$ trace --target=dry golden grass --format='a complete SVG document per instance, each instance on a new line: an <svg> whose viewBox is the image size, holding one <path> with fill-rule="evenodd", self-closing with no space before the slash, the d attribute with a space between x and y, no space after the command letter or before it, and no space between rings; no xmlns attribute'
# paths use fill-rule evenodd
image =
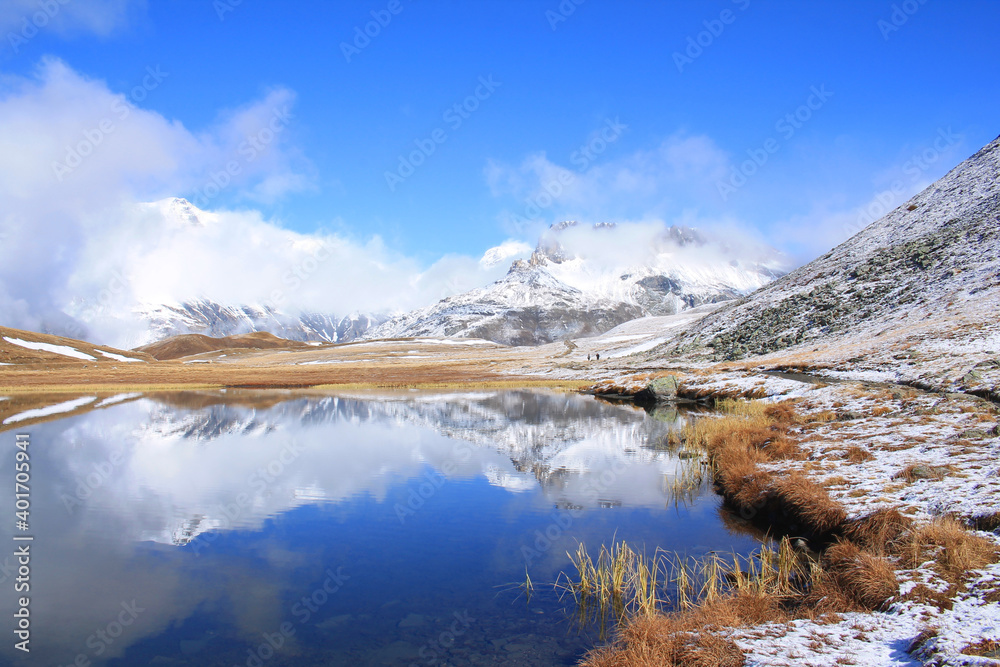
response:
<svg viewBox="0 0 1000 667"><path fill-rule="evenodd" d="M812 532L819 535L827 534L841 527L846 521L846 514L842 506L830 498L826 490L799 473L794 472L775 481L773 495L781 507L805 525Z"/></svg>
<svg viewBox="0 0 1000 667"><path fill-rule="evenodd" d="M966 655L977 656L984 656L991 655L995 657L1000 651L1000 641L992 639L985 639L978 642L964 647L961 652Z"/></svg>
<svg viewBox="0 0 1000 667"><path fill-rule="evenodd" d="M863 609L872 610L878 609L898 593L899 586L895 571L892 565L886 558L874 555L860 548L850 541L840 540L827 549L823 556L826 571L829 572L838 589Z"/></svg>
<svg viewBox="0 0 1000 667"><path fill-rule="evenodd" d="M859 547L879 556L899 554L904 545L906 536L913 526L913 521L894 509L882 508L870 514L847 523L844 529L844 536Z"/></svg>
<svg viewBox="0 0 1000 667"><path fill-rule="evenodd" d="M739 667L745 664L745 656L736 644L709 629L714 624L708 617L699 618L700 614L650 618L640 617L631 620L620 628L616 642L610 646L593 650L586 656L581 664L587 667Z"/></svg>
<svg viewBox="0 0 1000 667"><path fill-rule="evenodd" d="M847 460L854 464L857 464L872 460L875 458L868 450L856 445L852 445L846 449L846 456Z"/></svg>
<svg viewBox="0 0 1000 667"><path fill-rule="evenodd" d="M0 393L44 392L51 393L72 393L102 391L137 391L176 388L180 389L237 387L254 388L301 388L332 385L375 388L480 383L534 383L537 387L546 383L535 377L504 374L491 370L488 361L476 358L454 360L444 356L416 363L392 358L365 360L356 363L305 365L285 362L294 355L304 360L311 359L311 351L280 355L248 356L239 360L192 364L175 361L142 363L98 364L69 363L0 368ZM582 386L583 382L558 381L554 384Z"/></svg>
<svg viewBox="0 0 1000 667"><path fill-rule="evenodd" d="M900 479L911 483L919 479L927 479L940 480L944 478L947 467L937 467L922 463L913 463L908 465L893 475L892 479Z"/></svg>
<svg viewBox="0 0 1000 667"><path fill-rule="evenodd" d="M901 551L902 560L905 566L913 568L931 560L945 580L954 583L960 582L970 570L980 569L997 560L1000 555L995 544L985 538L971 532L957 519L950 517L943 517L916 527L908 534L908 540Z"/></svg>
<svg viewBox="0 0 1000 667"><path fill-rule="evenodd" d="M135 349L159 360L170 360L213 351L231 351L239 349L306 349L311 347L307 343L279 338L268 332L254 332L224 337L211 337L200 334L186 334L175 336L146 345Z"/></svg>

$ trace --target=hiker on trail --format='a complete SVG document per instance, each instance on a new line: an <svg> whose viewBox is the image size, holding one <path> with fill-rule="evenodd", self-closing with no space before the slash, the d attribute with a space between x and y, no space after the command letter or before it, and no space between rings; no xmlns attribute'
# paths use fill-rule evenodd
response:
<svg viewBox="0 0 1000 667"><path fill-rule="evenodd" d="M596 360L599 361L600 359L600 354L598 353L596 353Z"/></svg>
<svg viewBox="0 0 1000 667"><path fill-rule="evenodd" d="M588 353L587 358L588 361L592 360L591 359L591 354Z"/></svg>

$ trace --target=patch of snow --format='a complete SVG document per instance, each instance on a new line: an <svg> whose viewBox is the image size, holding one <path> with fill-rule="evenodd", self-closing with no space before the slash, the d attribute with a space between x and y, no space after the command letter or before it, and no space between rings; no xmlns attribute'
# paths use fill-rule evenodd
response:
<svg viewBox="0 0 1000 667"><path fill-rule="evenodd" d="M79 351L71 347L46 343L34 342L5 336L3 340L18 346L38 351L46 351L74 358L91 361L96 361L96 358Z"/></svg>
<svg viewBox="0 0 1000 667"><path fill-rule="evenodd" d="M9 424L35 418L48 416L72 411L96 400L96 397L82 397L47 407L29 410L10 417L4 420L3 424Z"/></svg>
<svg viewBox="0 0 1000 667"><path fill-rule="evenodd" d="M94 406L98 408L107 406L122 402L130 399L142 396L142 393L125 393L103 399L99 403Z"/></svg>
<svg viewBox="0 0 1000 667"><path fill-rule="evenodd" d="M128 357L114 353L107 352L102 350L97 350L98 353L106 357L117 361L126 362L143 362L143 360L135 358Z"/></svg>

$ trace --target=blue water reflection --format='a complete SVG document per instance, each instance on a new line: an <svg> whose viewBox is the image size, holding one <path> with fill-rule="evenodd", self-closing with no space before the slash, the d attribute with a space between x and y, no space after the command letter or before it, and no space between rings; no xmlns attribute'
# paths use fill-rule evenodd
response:
<svg viewBox="0 0 1000 667"><path fill-rule="evenodd" d="M504 391L444 395L415 392L355 397L188 393L141 398L75 417L29 428L34 454L33 654L21 657L7 641L0 652L5 664L214 665L571 665L596 639L592 629L580 630L572 621L572 603L541 587L570 565L566 553L582 541L594 548L615 538L695 555L712 550L749 552L754 540L728 532L718 515L719 500L704 486L677 502L671 490L673 480L693 463L675 458L662 446L669 430L683 427L687 415L662 411L655 419L629 406L610 405L589 397L543 391ZM524 580L526 569L538 588L529 603L511 584ZM5 614L13 609L9 594L0 600Z"/></svg>

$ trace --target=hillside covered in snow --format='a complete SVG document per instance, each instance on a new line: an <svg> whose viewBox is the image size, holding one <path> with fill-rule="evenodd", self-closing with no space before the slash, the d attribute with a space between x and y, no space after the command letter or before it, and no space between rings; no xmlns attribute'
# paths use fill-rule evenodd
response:
<svg viewBox="0 0 1000 667"><path fill-rule="evenodd" d="M639 317L671 315L699 306L742 297L785 273L785 265L776 251L765 248L730 245L685 227L653 228L622 227L604 222L590 227L567 221L554 226L543 236L529 259L515 260L506 276L493 284L443 299L436 304L388 320L365 335L366 339L423 336L476 337L511 345L534 345L602 333L622 323Z"/></svg>
<svg viewBox="0 0 1000 667"><path fill-rule="evenodd" d="M825 255L766 286L750 296L719 308L652 353L655 357L678 357L709 350L715 360L761 359L762 363L782 362L865 378L930 385L996 396L1000 382L1000 190L1000 138L996 139L916 196Z"/></svg>

